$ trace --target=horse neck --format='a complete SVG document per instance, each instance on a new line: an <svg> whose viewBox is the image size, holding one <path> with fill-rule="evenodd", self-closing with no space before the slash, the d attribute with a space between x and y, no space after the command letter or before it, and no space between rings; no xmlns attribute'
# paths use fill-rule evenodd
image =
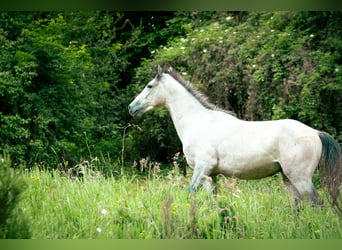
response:
<svg viewBox="0 0 342 250"><path fill-rule="evenodd" d="M172 119L177 132L177 133L183 143L184 134L187 130L191 130L196 124L200 123L200 120L204 113L209 111L190 93L179 83L170 76L168 80L164 85L165 86L167 95L165 99L166 105Z"/></svg>

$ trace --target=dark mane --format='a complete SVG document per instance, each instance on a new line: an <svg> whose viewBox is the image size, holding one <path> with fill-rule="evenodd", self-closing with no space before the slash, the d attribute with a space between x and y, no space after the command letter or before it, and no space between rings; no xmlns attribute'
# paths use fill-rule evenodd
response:
<svg viewBox="0 0 342 250"><path fill-rule="evenodd" d="M179 83L193 96L206 108L212 110L221 111L227 113L231 115L236 116L236 114L232 111L228 111L220 108L212 103L208 100L208 97L198 90L194 88L194 87L190 82L186 80L174 69L170 66L165 66L162 71L162 73L166 73L170 75L172 77Z"/></svg>

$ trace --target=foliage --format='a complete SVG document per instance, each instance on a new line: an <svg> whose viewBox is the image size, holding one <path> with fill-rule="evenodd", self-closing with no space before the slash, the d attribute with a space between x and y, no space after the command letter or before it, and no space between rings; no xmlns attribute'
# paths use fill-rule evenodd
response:
<svg viewBox="0 0 342 250"><path fill-rule="evenodd" d="M13 165L24 163L30 166L38 166L46 168L73 166L84 159L93 156L116 158L121 149L122 129L126 124L128 114L127 109L128 97L124 89L127 84L124 80L131 81L126 71L132 70L131 59L140 57L147 45L154 42L154 37L141 37L144 28L139 22L133 23L125 16L134 17L133 13L102 12L24 13L17 15L11 12L2 12L0 22L3 28L0 32L1 45L0 86L1 105L0 112L0 148L8 151L14 159ZM156 28L163 24L158 24Z"/></svg>
<svg viewBox="0 0 342 250"><path fill-rule="evenodd" d="M17 211L17 207L25 187L25 182L23 176L16 171L11 168L11 161L7 153L3 155L0 155L0 238L29 238L30 234L25 216L21 213Z"/></svg>
<svg viewBox="0 0 342 250"><path fill-rule="evenodd" d="M168 162L175 153L181 151L181 146L167 112L162 109L138 119L129 117L127 106L132 99L155 74L157 64L170 63L197 87L207 94L214 103L224 108L233 110L241 119L254 120L293 118L330 133L341 141L342 94L341 52L341 13L337 12L117 12L95 12L0 12L0 149L5 150L11 154L13 166L18 166L23 163L30 167L53 168L72 168L80 162L96 157L123 164L146 157L162 162ZM125 149L121 148L125 141Z"/></svg>
<svg viewBox="0 0 342 250"><path fill-rule="evenodd" d="M299 120L319 130L327 131L340 140L342 128L340 121L342 117L341 51L342 15L337 12L274 12L252 12L247 14L222 12L216 19L199 26L191 22L187 23L189 29L185 36L177 37L156 51L153 58L144 62L136 71L136 82L147 82L152 78L158 64L170 63L197 87L207 94L215 104L224 108L233 110L240 118L248 120L262 120L290 118ZM156 130L160 131L160 121L155 118L145 118L142 127L148 127L150 131ZM175 131L171 134L164 133L165 140L159 143L175 142Z"/></svg>
<svg viewBox="0 0 342 250"><path fill-rule="evenodd" d="M186 166L180 153L181 145L167 111L162 108L140 118L130 118L126 106L149 80L156 75L157 64L171 63L182 75L205 93L216 105L233 110L241 119L256 120L295 118L317 129L326 131L342 141L342 93L342 41L341 37L342 17L341 12L92 12L0 12L0 150L11 154L0 157L0 209L0 238L207 238L224 239L247 238L341 238L341 222L329 207L315 209L306 205L299 211L294 209L289 198L281 187L281 177L277 176L255 182L220 179L216 197L209 197L202 191L190 198L185 190L189 179L185 171L180 175L178 165ZM23 165L28 169L23 173L19 171ZM173 168L163 163L173 161Z"/></svg>

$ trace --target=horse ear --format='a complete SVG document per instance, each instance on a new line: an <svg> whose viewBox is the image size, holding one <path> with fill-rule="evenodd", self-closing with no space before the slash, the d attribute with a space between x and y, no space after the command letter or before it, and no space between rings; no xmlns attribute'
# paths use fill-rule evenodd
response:
<svg viewBox="0 0 342 250"><path fill-rule="evenodd" d="M158 66L158 76L161 76L163 72L162 73L163 70L161 66L159 64Z"/></svg>

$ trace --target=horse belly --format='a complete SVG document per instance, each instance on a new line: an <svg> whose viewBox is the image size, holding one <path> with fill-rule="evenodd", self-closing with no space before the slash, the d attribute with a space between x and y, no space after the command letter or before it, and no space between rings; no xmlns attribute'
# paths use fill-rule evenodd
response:
<svg viewBox="0 0 342 250"><path fill-rule="evenodd" d="M216 174L222 174L225 176L236 177L240 179L251 180L264 178L275 174L280 171L280 164L276 161L251 161L247 163L235 163L229 162L231 163L220 162L220 165L217 167Z"/></svg>
<svg viewBox="0 0 342 250"><path fill-rule="evenodd" d="M258 179L267 177L275 174L281 170L280 165L277 160L270 156L261 155L255 156L244 157L236 155L230 155L230 156L222 158L219 162L216 170L217 174L222 174L226 176L236 177L240 179Z"/></svg>

